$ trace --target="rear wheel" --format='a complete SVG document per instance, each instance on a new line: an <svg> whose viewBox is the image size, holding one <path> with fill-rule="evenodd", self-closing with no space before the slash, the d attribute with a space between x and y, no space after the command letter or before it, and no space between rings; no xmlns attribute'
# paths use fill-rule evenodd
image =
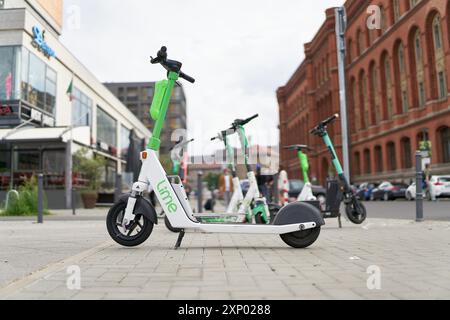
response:
<svg viewBox="0 0 450 320"><path fill-rule="evenodd" d="M281 239L288 245L294 248L301 249L306 248L310 246L317 240L319 236L321 231L321 227L315 227L317 228L294 232L292 233L280 235Z"/></svg>
<svg viewBox="0 0 450 320"><path fill-rule="evenodd" d="M107 229L109 234L114 241L123 246L130 247L138 246L147 240L151 234L154 226L152 222L143 215L136 215L135 219L125 228L121 225L124 218L127 203L123 202L119 202L110 209L107 216Z"/></svg>
<svg viewBox="0 0 450 320"><path fill-rule="evenodd" d="M262 214L260 213L259 213L255 215L255 220L256 224L267 224Z"/></svg>

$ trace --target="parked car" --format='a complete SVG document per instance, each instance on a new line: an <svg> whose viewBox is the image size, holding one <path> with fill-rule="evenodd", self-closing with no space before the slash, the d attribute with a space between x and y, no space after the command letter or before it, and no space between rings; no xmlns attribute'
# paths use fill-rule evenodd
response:
<svg viewBox="0 0 450 320"><path fill-rule="evenodd" d="M302 191L304 186L304 182L301 180L291 179L293 180L289 180L289 184L290 188L289 193L289 197L290 201L296 201L298 197ZM320 202L321 203L325 203L326 201L326 190L324 187L320 186L313 185L312 188L313 194Z"/></svg>
<svg viewBox="0 0 450 320"><path fill-rule="evenodd" d="M378 187L373 190L370 198L372 201L381 200L387 201L394 200L402 198L405 198L406 192L408 185L403 183L399 183L383 182Z"/></svg>
<svg viewBox="0 0 450 320"><path fill-rule="evenodd" d="M375 189L380 185L377 183L364 183L360 185L356 193L357 196L362 200L369 201L371 198L372 193L374 189Z"/></svg>
<svg viewBox="0 0 450 320"><path fill-rule="evenodd" d="M427 193L427 198L430 200L439 198L450 197L450 176L432 176L430 182L429 186L429 190Z"/></svg>
<svg viewBox="0 0 450 320"><path fill-rule="evenodd" d="M409 201L415 200L416 198L416 184L415 182L411 184L406 191L405 196L405 198Z"/></svg>

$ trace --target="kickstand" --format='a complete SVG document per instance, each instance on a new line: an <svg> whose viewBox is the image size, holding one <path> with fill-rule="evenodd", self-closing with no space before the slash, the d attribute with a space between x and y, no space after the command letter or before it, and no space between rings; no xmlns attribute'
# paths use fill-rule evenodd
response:
<svg viewBox="0 0 450 320"><path fill-rule="evenodd" d="M177 241L174 249L176 250L179 249L182 243L183 239L185 235L185 232L183 228L179 234L178 239Z"/></svg>
<svg viewBox="0 0 450 320"><path fill-rule="evenodd" d="M339 228L342 229L342 224L341 215L340 212L338 216Z"/></svg>

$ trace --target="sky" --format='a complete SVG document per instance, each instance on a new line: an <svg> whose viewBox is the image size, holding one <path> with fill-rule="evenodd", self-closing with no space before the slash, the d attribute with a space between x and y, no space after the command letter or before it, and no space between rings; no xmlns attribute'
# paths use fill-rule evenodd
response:
<svg viewBox="0 0 450 320"><path fill-rule="evenodd" d="M304 58L303 44L311 40L324 21L326 8L342 5L343 0L193 0L65 0L65 20L61 41L101 82L157 81L166 77L162 67L149 64L149 56L154 56L162 45L168 46L169 58L183 62L183 71L197 79L195 84L183 83L187 98L189 136L205 143L220 130L226 129L235 118L246 118L257 113L261 116L247 127L253 143L264 145L277 145L279 140L277 127L279 122L276 89L287 82Z"/></svg>

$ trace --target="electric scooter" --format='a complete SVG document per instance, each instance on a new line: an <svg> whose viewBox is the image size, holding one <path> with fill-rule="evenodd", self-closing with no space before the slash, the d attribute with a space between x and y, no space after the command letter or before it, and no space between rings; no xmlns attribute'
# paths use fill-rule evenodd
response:
<svg viewBox="0 0 450 320"><path fill-rule="evenodd" d="M143 195L150 185L154 186L156 195L172 226L181 229L174 249L180 248L186 230L196 230L209 233L260 234L268 234L279 235L286 244L294 248L305 248L311 246L318 238L322 227L325 223L318 209L309 204L300 202L289 204L281 209L271 224L253 225L238 223L207 223L201 222L195 217L186 195L183 184L179 178L169 179L157 156L160 145L160 135L165 122L167 112L175 83L181 78L194 84L196 80L181 71L182 63L177 61L168 59L166 47L162 47L155 58L151 58L151 64L161 64L167 71L167 80L162 80L156 84L154 97L150 111L152 119L156 122L147 149L140 154L142 165L139 180L133 184L131 193L123 195L115 205L109 210L106 221L108 232L112 239L122 246L133 247L140 245L148 239L158 221L155 209Z"/></svg>
<svg viewBox="0 0 450 320"><path fill-rule="evenodd" d="M346 215L351 222L355 224L361 224L367 219L367 211L364 205L354 193L345 175L333 144L327 130L328 125L332 124L339 118L339 114L336 114L323 121L316 127L309 132L312 134L321 137L330 153L332 161L338 175L340 184L340 188L335 188L336 191L332 190L333 188L329 185L327 188L327 207L326 212L329 212L339 210L341 201L343 201L345 205ZM342 192L342 199L334 197L335 201L328 199L328 194L330 190L335 195L337 191L339 195Z"/></svg>
<svg viewBox="0 0 450 320"><path fill-rule="evenodd" d="M304 187L298 197L297 201L315 201L318 199L313 195L312 186L309 177L309 160L307 154L304 152L307 150L312 150L308 146L304 145L291 145L284 148L288 150L293 150L297 152L298 157L300 164L304 183Z"/></svg>
<svg viewBox="0 0 450 320"><path fill-rule="evenodd" d="M211 141L218 139L223 141L226 147L229 164L233 177L233 183L234 189L233 196L228 207L226 214L222 215L212 214L194 214L199 221L207 223L215 222L218 223L246 223L267 224L274 218L274 214L271 215L266 199L261 197L259 189L255 175L251 167L248 163L249 155L249 147L244 126L259 116L256 115L247 119L243 120L238 119L233 122L232 127L219 133L218 136L211 138ZM237 132L244 152L246 169L250 187L244 198L239 178L237 175L234 160L234 151L228 140L228 136L236 133ZM177 233L182 230L173 227L170 223L166 215L165 220L166 227L171 231Z"/></svg>

